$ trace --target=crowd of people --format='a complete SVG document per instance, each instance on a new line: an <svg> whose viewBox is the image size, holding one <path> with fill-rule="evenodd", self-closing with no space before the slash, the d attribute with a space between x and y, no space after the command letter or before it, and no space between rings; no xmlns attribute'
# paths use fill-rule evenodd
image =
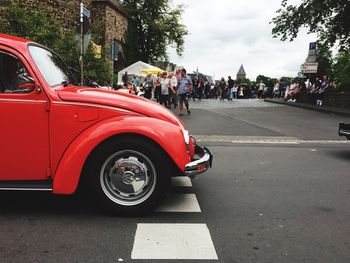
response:
<svg viewBox="0 0 350 263"><path fill-rule="evenodd" d="M126 71L122 78L124 87L128 87L129 89L133 89L136 94L140 88L144 93L144 97L148 99L154 99L163 106L170 109L172 105L175 109L179 106L179 115L183 117L184 111L184 105L186 108L187 114L191 114L189 107L189 97L192 92L193 88L192 80L187 74L186 69L182 68L183 69L178 69L174 72L159 72L155 78L149 73L141 84L138 78L134 77L130 80Z"/></svg>
<svg viewBox="0 0 350 263"><path fill-rule="evenodd" d="M296 79L282 89L279 88L280 83L276 83L273 91L276 97L283 97L285 101L294 102L298 101L298 96L302 94L306 94L308 96L308 100L314 103L318 106L322 106L326 94L336 89L336 81L330 81L327 75L325 75L321 78L317 77L312 83L310 79L302 78Z"/></svg>
<svg viewBox="0 0 350 263"><path fill-rule="evenodd" d="M217 83L209 83L208 81L196 76L192 78L188 75L185 69L178 69L174 72L161 72L155 77L150 74L148 74L141 83L138 78L134 77L130 80L126 71L122 78L123 85L135 90L136 94L141 88L146 99L153 99L168 108L174 107L176 109L179 103L179 116L183 115L185 105L188 114L190 114L189 105L189 100L216 99L231 101L235 99L247 99L264 98L268 97L273 98L282 98L286 101L295 102L300 94L307 94L309 100L314 102L318 106L322 106L325 94L335 87L335 81L330 82L326 75L321 78L316 78L312 83L309 79L303 78L297 78L288 83L278 81L275 83L269 83L266 85L262 80L255 85L241 84L237 84L229 75L227 81L222 77Z"/></svg>
<svg viewBox="0 0 350 263"><path fill-rule="evenodd" d="M259 95L256 87L245 84L237 84L229 75L227 81L223 78L215 84L196 76L191 78L184 69L179 69L174 72L159 72L157 76L155 77L149 74L144 78L142 82L135 76L130 79L126 71L122 78L123 86L127 87L132 90L132 93L138 93L141 88L144 93L144 98L153 99L168 108L172 106L176 108L180 99L179 88L182 84L182 80L186 79L187 83L186 84L189 88L186 92L188 99L196 100L209 99L215 99L226 100L255 98Z"/></svg>

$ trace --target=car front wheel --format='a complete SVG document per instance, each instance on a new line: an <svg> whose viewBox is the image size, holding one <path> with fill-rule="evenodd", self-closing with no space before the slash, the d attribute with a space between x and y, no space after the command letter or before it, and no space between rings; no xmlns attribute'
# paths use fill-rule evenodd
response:
<svg viewBox="0 0 350 263"><path fill-rule="evenodd" d="M119 214L130 215L136 215L143 214L152 210L163 200L170 184L170 172L167 168L167 162L161 149L156 145L146 140L131 138L125 138L123 139L116 139L102 145L90 156L86 170L88 176L89 186L98 202L108 209Z"/></svg>

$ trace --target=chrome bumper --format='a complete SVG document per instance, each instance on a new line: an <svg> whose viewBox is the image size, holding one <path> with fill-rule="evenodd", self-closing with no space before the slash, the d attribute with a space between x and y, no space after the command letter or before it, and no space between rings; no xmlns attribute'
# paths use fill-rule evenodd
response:
<svg viewBox="0 0 350 263"><path fill-rule="evenodd" d="M195 158L192 162L188 163L185 167L185 175L188 176L194 176L198 174L202 173L208 170L208 169L212 167L213 156L209 150L209 149L205 147L201 147L197 145L195 145Z"/></svg>

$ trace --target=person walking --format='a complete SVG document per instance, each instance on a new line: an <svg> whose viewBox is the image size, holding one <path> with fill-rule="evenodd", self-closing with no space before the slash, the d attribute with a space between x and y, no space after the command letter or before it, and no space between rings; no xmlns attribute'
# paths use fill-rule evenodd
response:
<svg viewBox="0 0 350 263"><path fill-rule="evenodd" d="M178 80L176 76L172 71L170 74L169 72L170 84L170 91L172 92L171 96L171 100L170 105L173 104L175 109L176 107L177 109L177 94L178 84Z"/></svg>
<svg viewBox="0 0 350 263"><path fill-rule="evenodd" d="M189 109L189 95L192 91L193 85L192 87L192 82L191 77L188 76L186 71L187 70L183 68L181 71L181 78L179 81L178 89L177 94L178 92L180 106L179 107L179 116L183 116L184 107L183 104L185 104L187 111L187 112L190 116L191 113Z"/></svg>
<svg viewBox="0 0 350 263"><path fill-rule="evenodd" d="M258 83L258 97L259 99L262 98L263 93L265 88L265 83L264 85L263 81L260 81L259 85Z"/></svg>
<svg viewBox="0 0 350 263"><path fill-rule="evenodd" d="M195 101L197 96L198 85L198 81L197 77L194 77L192 80L192 89L191 94L193 101Z"/></svg>
<svg viewBox="0 0 350 263"><path fill-rule="evenodd" d="M129 79L128 73L126 70L122 77L123 86L126 87L128 87Z"/></svg>
<svg viewBox="0 0 350 263"><path fill-rule="evenodd" d="M145 98L150 99L151 99L152 95L152 93L154 86L152 77L150 76L153 76L149 73L146 78L144 84L145 94Z"/></svg>
<svg viewBox="0 0 350 263"><path fill-rule="evenodd" d="M224 78L225 77L222 77L220 82L219 85L220 90L221 94L220 100L224 100L226 95L226 82Z"/></svg>
<svg viewBox="0 0 350 263"><path fill-rule="evenodd" d="M244 97L244 86L243 85L239 85L237 91L237 99L243 99Z"/></svg>
<svg viewBox="0 0 350 263"><path fill-rule="evenodd" d="M163 72L160 81L161 92L160 95L160 104L166 106L164 107L169 108L169 95L170 81L167 77L167 72Z"/></svg>
<svg viewBox="0 0 350 263"><path fill-rule="evenodd" d="M231 77L232 76L228 76L228 83L227 96L228 100L232 100L233 98L232 94L232 90L234 86L235 82L234 81Z"/></svg>
<svg viewBox="0 0 350 263"><path fill-rule="evenodd" d="M210 91L211 87L208 81L206 81L204 87L204 91L205 99L209 99L210 97Z"/></svg>
<svg viewBox="0 0 350 263"><path fill-rule="evenodd" d="M161 87L161 74L160 71L157 75L157 77L154 84L155 88L154 92L154 96L157 102L160 103Z"/></svg>
<svg viewBox="0 0 350 263"><path fill-rule="evenodd" d="M198 84L198 90L197 88L198 92L198 95L200 102L203 96L204 87L204 83L202 79L199 79Z"/></svg>

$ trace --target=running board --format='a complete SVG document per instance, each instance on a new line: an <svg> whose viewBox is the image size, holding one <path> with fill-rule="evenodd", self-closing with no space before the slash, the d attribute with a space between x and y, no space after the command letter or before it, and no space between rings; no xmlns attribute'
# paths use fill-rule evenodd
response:
<svg viewBox="0 0 350 263"><path fill-rule="evenodd" d="M17 191L52 191L52 184L51 180L30 180L28 181L0 181L0 190Z"/></svg>

